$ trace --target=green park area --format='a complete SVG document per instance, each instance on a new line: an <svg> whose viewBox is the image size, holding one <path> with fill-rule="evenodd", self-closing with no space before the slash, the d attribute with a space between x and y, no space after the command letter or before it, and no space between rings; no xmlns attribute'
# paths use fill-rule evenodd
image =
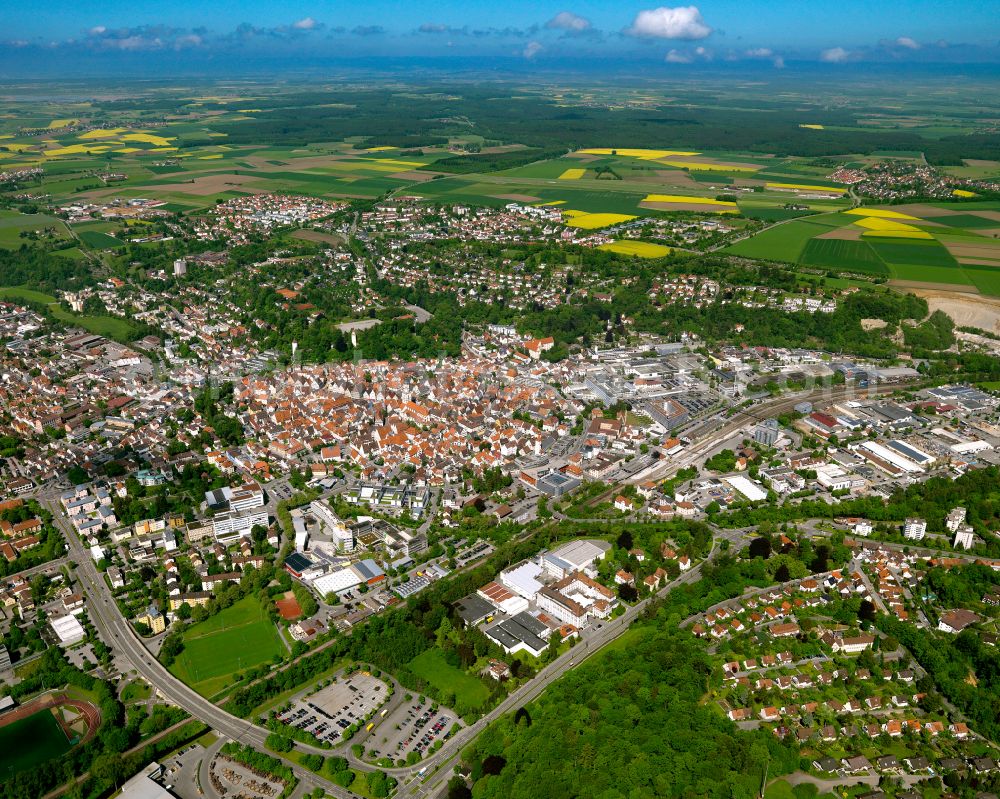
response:
<svg viewBox="0 0 1000 799"><path fill-rule="evenodd" d="M456 705L465 708L478 708L489 698L489 693L485 685L479 680L448 663L442 650L436 647L420 654L409 663L409 668L415 675L424 680L442 693L453 692L456 700Z"/></svg>
<svg viewBox="0 0 1000 799"><path fill-rule="evenodd" d="M89 315L75 314L65 309L55 297L33 289L19 286L15 287L0 287L0 300L21 301L39 305L44 305L51 316L66 324L80 327L91 333L119 340L126 340L133 329L127 320L107 315Z"/></svg>
<svg viewBox="0 0 1000 799"><path fill-rule="evenodd" d="M60 756L70 749L70 744L51 710L46 709L0 728L0 777L5 779L19 772L28 770L44 762Z"/></svg>
<svg viewBox="0 0 1000 799"><path fill-rule="evenodd" d="M186 630L183 636L184 648L170 668L172 673L202 695L208 697L215 695L233 680L234 675L266 662L286 651L275 628L256 597L246 597L203 622L193 625Z"/></svg>

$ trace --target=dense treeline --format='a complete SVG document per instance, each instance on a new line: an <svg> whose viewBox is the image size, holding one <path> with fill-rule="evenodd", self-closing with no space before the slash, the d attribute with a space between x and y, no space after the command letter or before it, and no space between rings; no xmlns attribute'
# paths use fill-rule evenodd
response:
<svg viewBox="0 0 1000 799"><path fill-rule="evenodd" d="M0 249L0 286L23 286L53 295L57 290L76 290L92 285L96 282L92 276L88 262L54 255L51 250L42 247L23 244L17 250Z"/></svg>

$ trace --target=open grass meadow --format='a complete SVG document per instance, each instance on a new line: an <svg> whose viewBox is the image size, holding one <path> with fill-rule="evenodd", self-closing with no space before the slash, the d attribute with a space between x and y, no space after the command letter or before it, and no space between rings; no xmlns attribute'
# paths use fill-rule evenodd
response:
<svg viewBox="0 0 1000 799"><path fill-rule="evenodd" d="M21 233L36 233L41 235L47 230L53 230L55 238L62 239L67 237L66 227L62 220L43 214L21 214L15 211L0 210L0 247L7 249L16 249L26 242Z"/></svg>
<svg viewBox="0 0 1000 799"><path fill-rule="evenodd" d="M104 232L93 230L84 230L78 232L78 236L81 241L88 246L95 249L113 249L119 247L124 246L124 242Z"/></svg>
<svg viewBox="0 0 1000 799"><path fill-rule="evenodd" d="M881 275L889 275L889 269L868 242L833 239L814 239L808 240L798 262L803 266Z"/></svg>
<svg viewBox="0 0 1000 799"><path fill-rule="evenodd" d="M251 596L243 599L203 622L190 626L184 633L184 649L170 668L171 672L203 696L212 697L230 682L235 674L269 661L276 655L283 655L286 651L275 628L257 598Z"/></svg>
<svg viewBox="0 0 1000 799"><path fill-rule="evenodd" d="M1000 268L969 266L963 266L962 271L979 292L983 294L1000 297Z"/></svg>
<svg viewBox="0 0 1000 799"><path fill-rule="evenodd" d="M480 707L489 697L488 688L478 679L469 675L448 663L442 650L436 647L425 651L409 662L409 668L413 673L442 692L454 692L457 704L468 708Z"/></svg>
<svg viewBox="0 0 1000 799"><path fill-rule="evenodd" d="M19 772L28 770L42 763L62 755L70 749L71 745L51 710L45 709L23 719L18 720L0 728L0 778L9 777Z"/></svg>
<svg viewBox="0 0 1000 799"><path fill-rule="evenodd" d="M808 242L821 233L825 232L826 228L803 220L797 220L776 225L750 238L739 242L725 249L725 253L753 258L798 263L799 258Z"/></svg>
<svg viewBox="0 0 1000 799"><path fill-rule="evenodd" d="M101 335L118 340L126 340L133 329L131 324L125 319L105 315L95 316L74 314L60 305L56 297L26 287L0 287L0 299L16 301L20 300L30 303L44 305L52 316L67 324L77 326L97 335Z"/></svg>

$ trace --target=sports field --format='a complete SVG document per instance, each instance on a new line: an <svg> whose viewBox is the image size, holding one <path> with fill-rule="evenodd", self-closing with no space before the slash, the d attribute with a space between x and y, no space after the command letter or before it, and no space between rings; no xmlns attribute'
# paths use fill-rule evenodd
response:
<svg viewBox="0 0 1000 799"><path fill-rule="evenodd" d="M246 597L207 620L189 627L184 634L184 649L170 668L171 672L203 696L210 697L216 694L232 680L233 675L271 660L275 656L286 652L278 633L256 597Z"/></svg>
<svg viewBox="0 0 1000 799"><path fill-rule="evenodd" d="M420 654L409 663L410 671L442 692L454 692L457 705L469 708L478 708L488 698L489 693L485 685L479 680L454 667L447 662L441 649L435 647Z"/></svg>
<svg viewBox="0 0 1000 799"><path fill-rule="evenodd" d="M7 778L16 773L27 770L61 755L70 749L70 744L51 710L46 709L0 728L0 778Z"/></svg>

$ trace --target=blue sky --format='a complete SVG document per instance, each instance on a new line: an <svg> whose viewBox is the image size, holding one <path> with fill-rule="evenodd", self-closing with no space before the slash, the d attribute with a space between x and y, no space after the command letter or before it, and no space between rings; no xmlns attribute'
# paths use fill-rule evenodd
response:
<svg viewBox="0 0 1000 799"><path fill-rule="evenodd" d="M658 5L654 2L567 2L508 0L504 2L371 0L351 3L331 0L100 0L91 4L74 0L47 0L41 3L6 3L0 42L0 61L7 72L42 59L52 67L71 69L76 63L141 59L147 63L218 62L257 58L298 59L447 56L515 59L541 64L571 59L639 60L691 65L755 60L779 69L791 62L812 61L831 66L871 61L890 62L1000 63L1000 0L702 0L690 5Z"/></svg>

